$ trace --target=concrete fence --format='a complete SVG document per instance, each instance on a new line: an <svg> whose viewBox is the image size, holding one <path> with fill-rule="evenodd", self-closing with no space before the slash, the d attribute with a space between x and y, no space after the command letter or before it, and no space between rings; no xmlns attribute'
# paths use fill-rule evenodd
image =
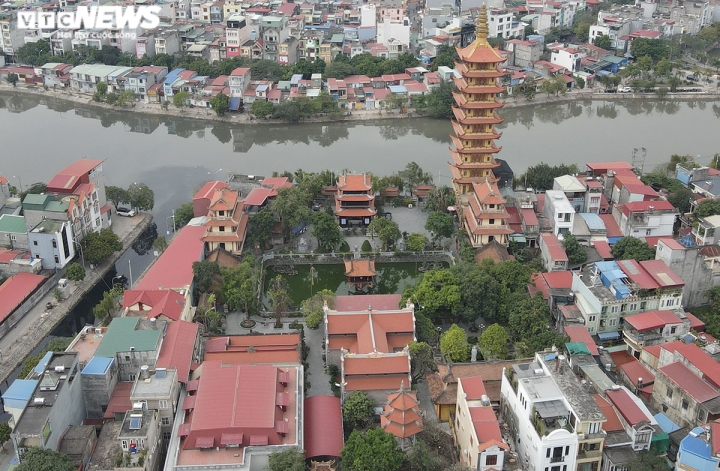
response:
<svg viewBox="0 0 720 471"><path fill-rule="evenodd" d="M56 286L61 274L60 272L56 272L51 276L46 278L43 282L30 297L29 297L14 311L10 315L5 321L0 324L0 338L4 337L30 310L34 308L37 303L52 289Z"/></svg>

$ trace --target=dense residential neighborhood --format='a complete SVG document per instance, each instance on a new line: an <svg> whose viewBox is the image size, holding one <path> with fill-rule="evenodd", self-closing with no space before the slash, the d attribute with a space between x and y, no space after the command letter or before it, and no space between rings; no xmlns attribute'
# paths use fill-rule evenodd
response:
<svg viewBox="0 0 720 471"><path fill-rule="evenodd" d="M560 84L563 90L628 69L633 42L678 34L701 34L716 15L711 5L680 8L652 3L603 9L585 34L611 38L613 52L591 45L554 45L548 62L542 35L557 35L593 5L576 2L533 2L511 8L469 3L459 7L430 1L420 4L161 3L165 25L131 43L85 31L73 37L37 29L56 47L116 47L137 58L183 52L207 63L240 58L227 76L201 76L191 68L148 65L71 64L9 65L0 73L95 96L98 101L130 91L133 99L162 104L180 95L179 106L205 106L225 94L229 110L298 98L327 96L356 109L450 84L449 186L442 186L415 162L381 176L361 171L278 171L270 177L230 171L225 179L210 176L166 221L166 237L149 224L156 193L143 183L114 187L101 158L80 158L46 182L16 187L0 173L0 340L48 326L27 319L40 308L42 319L80 300L95 283L103 289L92 318L72 339L55 339L25 360L2 394L9 469L186 471L191 470L483 470L572 471L713 470L720 461L720 325L719 170L678 154L652 172L613 158L583 166L535 164L516 176L498 144L507 89L529 81ZM420 63L386 74L323 76L332 64L366 54L391 60L420 47ZM116 275L114 263L151 228L152 239L143 241L154 260L136 279ZM255 77L254 59L285 65L323 60L325 68L277 81ZM21 46L10 7L0 16L6 55L16 60ZM457 43L451 66L437 65L439 47ZM507 38L513 50L497 48L494 37ZM510 74L516 58L527 63ZM425 23L426 15L450 18Z"/></svg>

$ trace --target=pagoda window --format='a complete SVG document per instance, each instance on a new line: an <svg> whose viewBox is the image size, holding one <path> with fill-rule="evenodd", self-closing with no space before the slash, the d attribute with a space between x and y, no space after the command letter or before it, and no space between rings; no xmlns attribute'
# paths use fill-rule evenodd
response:
<svg viewBox="0 0 720 471"><path fill-rule="evenodd" d="M495 219L489 219L489 223L490 225L494 225L495 223Z"/></svg>
<svg viewBox="0 0 720 471"><path fill-rule="evenodd" d="M495 209L495 204L489 204L488 207L490 209Z"/></svg>

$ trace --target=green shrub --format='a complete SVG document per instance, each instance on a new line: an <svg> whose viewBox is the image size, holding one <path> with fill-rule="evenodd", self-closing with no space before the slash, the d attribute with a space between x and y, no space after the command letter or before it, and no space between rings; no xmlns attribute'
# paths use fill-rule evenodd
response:
<svg viewBox="0 0 720 471"><path fill-rule="evenodd" d="M297 321L294 321L289 324L290 329L301 330L303 329L303 324Z"/></svg>
<svg viewBox="0 0 720 471"><path fill-rule="evenodd" d="M343 241L341 245L340 244L339 252L350 252L350 248L347 242L348 241Z"/></svg>
<svg viewBox="0 0 720 471"><path fill-rule="evenodd" d="M367 240L365 240L362 245L361 247L361 251L364 252L370 252L372 251L372 247L369 241Z"/></svg>
<svg viewBox="0 0 720 471"><path fill-rule="evenodd" d="M322 321L325 314L321 311L314 311L307 314L305 318L306 324L309 328L313 329L317 329Z"/></svg>

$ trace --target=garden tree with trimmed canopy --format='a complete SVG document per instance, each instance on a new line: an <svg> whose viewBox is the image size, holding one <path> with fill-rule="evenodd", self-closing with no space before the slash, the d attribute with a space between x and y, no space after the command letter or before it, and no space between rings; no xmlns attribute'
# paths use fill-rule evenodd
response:
<svg viewBox="0 0 720 471"><path fill-rule="evenodd" d="M343 422L347 430L367 427L372 421L374 415L375 401L362 391L353 391L345 400L342 407Z"/></svg>
<svg viewBox="0 0 720 471"><path fill-rule="evenodd" d="M388 249L394 245L398 239L402 238L402 234L397 223L384 217L374 217L367 229L377 235L383 243L384 249Z"/></svg>
<svg viewBox="0 0 720 471"><path fill-rule="evenodd" d="M509 337L506 329L498 324L492 324L484 330L478 339L478 346L483 356L483 360L489 360L495 357L499 359L503 359L507 358Z"/></svg>
<svg viewBox="0 0 720 471"><path fill-rule="evenodd" d="M461 328L455 324L451 324L453 325L445 332L440 336L440 350L447 360L454 362L467 362L470 358L470 346L467 340L467 335L464 329Z"/></svg>
<svg viewBox="0 0 720 471"><path fill-rule="evenodd" d="M655 249L651 248L645 241L631 236L627 236L622 238L612 247L611 252L614 258L618 260L628 260L632 259L638 261L655 260Z"/></svg>
<svg viewBox="0 0 720 471"><path fill-rule="evenodd" d="M96 265L101 263L111 256L114 252L122 250L123 246L118 236L109 228L105 228L98 232L91 232L81 240L82 253L86 261Z"/></svg>
<svg viewBox="0 0 720 471"><path fill-rule="evenodd" d="M399 448L395 436L379 428L373 428L363 433L354 429L341 452L342 466L345 471L397 471L402 467L405 461L405 455Z"/></svg>
<svg viewBox="0 0 720 471"><path fill-rule="evenodd" d="M425 272L420 282L414 286L406 289L403 295L403 301L411 299L415 306L416 310L420 310L424 315L433 320L438 320L444 317L452 317L456 314L460 305L461 294L457 277L449 269L441 269Z"/></svg>
<svg viewBox="0 0 720 471"><path fill-rule="evenodd" d="M84 267L78 263L74 261L68 268L66 272L66 278L72 281L78 282L83 280L85 278L86 274Z"/></svg>
<svg viewBox="0 0 720 471"><path fill-rule="evenodd" d="M324 316L324 306L327 301L328 309L334 309L335 299L335 294L329 290L325 289L316 293L310 298L305 300L300 304L305 317L306 324L309 328L314 329L318 327L323 320Z"/></svg>
<svg viewBox="0 0 720 471"><path fill-rule="evenodd" d="M154 192L148 186L143 183L133 183L128 187L127 194L128 202L133 207L141 211L151 211L154 207Z"/></svg>

